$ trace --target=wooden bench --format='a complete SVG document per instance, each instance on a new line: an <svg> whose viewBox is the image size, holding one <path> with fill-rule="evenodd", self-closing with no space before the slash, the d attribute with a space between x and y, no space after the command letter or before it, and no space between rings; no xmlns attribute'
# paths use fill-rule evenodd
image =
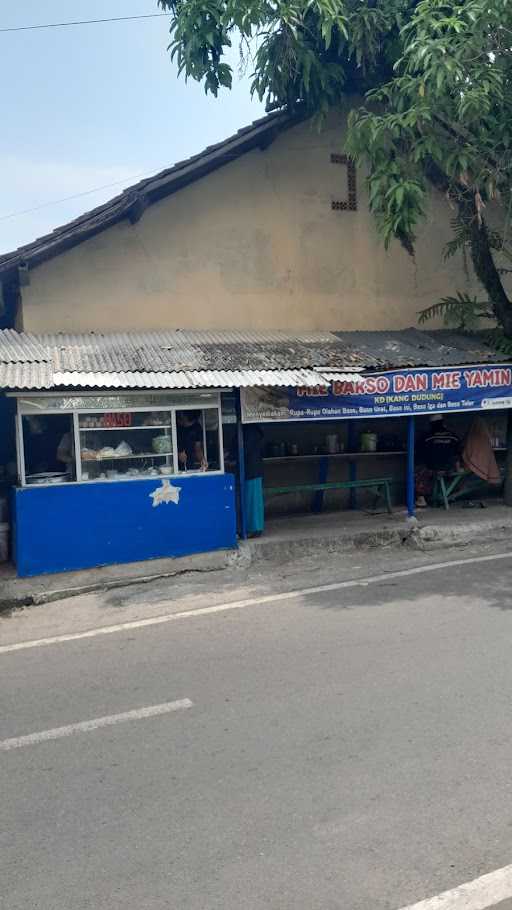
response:
<svg viewBox="0 0 512 910"><path fill-rule="evenodd" d="M393 481L391 477L376 478L361 480L354 480L334 482L297 484L290 486L279 486L265 487L265 493L273 495L289 494L299 492L319 492L323 495L324 491L340 489L352 490L365 489L373 489L377 492L377 497L381 496L385 502L388 513L392 514L391 495L390 487Z"/></svg>
<svg viewBox="0 0 512 910"><path fill-rule="evenodd" d="M501 483L490 485L487 481L483 480L467 470L455 471L439 472L435 475L432 493L432 499L433 505L438 506L443 505L446 510L449 510L449 505L463 498L469 497L473 493L482 493L491 489L495 490L503 485L504 476Z"/></svg>

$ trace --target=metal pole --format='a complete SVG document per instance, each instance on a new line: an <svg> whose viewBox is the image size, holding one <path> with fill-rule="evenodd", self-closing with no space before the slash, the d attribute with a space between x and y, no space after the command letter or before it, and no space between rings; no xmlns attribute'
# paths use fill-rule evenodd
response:
<svg viewBox="0 0 512 910"><path fill-rule="evenodd" d="M505 474L504 489L504 501L506 506L512 506L512 411L510 408L507 413L506 446Z"/></svg>
<svg viewBox="0 0 512 910"><path fill-rule="evenodd" d="M247 522L245 492L245 453L243 427L241 420L241 406L240 391L238 388L235 393L237 424L237 440L238 462L239 499L240 505L240 537L243 541L247 539Z"/></svg>
<svg viewBox="0 0 512 910"><path fill-rule="evenodd" d="M407 508L409 517L415 517L415 479L414 475L415 467L415 420L414 416L408 416L407 439Z"/></svg>
<svg viewBox="0 0 512 910"><path fill-rule="evenodd" d="M355 453L357 448L357 428L354 420L348 420L348 448L349 452ZM357 463L355 457L349 461L349 478L352 482L357 480ZM357 496L355 488L351 488L349 495L349 505L351 510L355 510L357 506Z"/></svg>

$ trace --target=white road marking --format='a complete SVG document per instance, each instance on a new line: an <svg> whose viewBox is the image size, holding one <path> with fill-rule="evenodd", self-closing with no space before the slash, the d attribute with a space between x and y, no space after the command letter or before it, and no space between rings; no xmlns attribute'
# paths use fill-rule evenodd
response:
<svg viewBox="0 0 512 910"><path fill-rule="evenodd" d="M403 910L486 910L507 899L512 897L512 865L508 865L436 896L419 902L402 909Z"/></svg>
<svg viewBox="0 0 512 910"><path fill-rule="evenodd" d="M358 587L363 587L397 578L406 577L455 567L512 558L512 552L458 560L454 560L385 573L364 578L338 582L285 592L266 595L249 599L172 613L96 628L82 632L61 635L0 646L0 655L13 652L91 638L169 623L178 620L244 609L249 607L281 602L311 595Z"/></svg>
<svg viewBox="0 0 512 910"><path fill-rule="evenodd" d="M26 746L70 736L77 733L93 731L103 727L112 726L130 721L148 718L190 708L194 704L189 698L183 699L93 719L30 734L0 741L0 751L9 751Z"/></svg>

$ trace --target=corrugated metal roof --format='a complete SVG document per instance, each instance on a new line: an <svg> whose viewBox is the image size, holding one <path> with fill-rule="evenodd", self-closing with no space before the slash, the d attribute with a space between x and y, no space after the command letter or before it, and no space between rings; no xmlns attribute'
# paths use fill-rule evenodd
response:
<svg viewBox="0 0 512 910"><path fill-rule="evenodd" d="M7 330L0 333L0 363L24 365L28 361L38 365L46 363L52 375L47 387L63 386L85 388L186 388L255 385L313 385L325 382L317 365L341 369L352 366L353 357L346 356L338 340L329 332L290 334L282 332L213 331L207 332L174 330L134 333L34 335ZM23 369L16 376L11 369L8 375L10 388L31 388L32 384L29 371ZM34 370L34 381L41 387L41 370Z"/></svg>
<svg viewBox="0 0 512 910"><path fill-rule="evenodd" d="M38 335L37 340L50 354L56 370L60 372L177 371L208 369L227 370L247 368L256 369L309 368L318 364L327 365L332 362L342 367L340 360L340 344L331 333L296 334L281 332L241 332L237 331L215 332L181 331L173 331L70 335Z"/></svg>
<svg viewBox="0 0 512 910"><path fill-rule="evenodd" d="M26 362L31 363L48 361L48 352L46 348L35 336L19 333L11 329L5 329L0 334L1 341L0 356L0 362L5 363L19 363Z"/></svg>
<svg viewBox="0 0 512 910"><path fill-rule="evenodd" d="M50 389L54 386L53 375L53 371L51 364L45 363L0 363L0 389L32 389L41 390Z"/></svg>
<svg viewBox="0 0 512 910"><path fill-rule="evenodd" d="M374 331L338 332L334 333L343 345L357 351L361 361L367 369L387 369L420 366L445 366L476 362L487 362L498 359L503 360L491 346L479 334L469 334L447 330L426 331L414 328L404 330L392 331Z"/></svg>
<svg viewBox="0 0 512 910"><path fill-rule="evenodd" d="M35 335L8 330L0 331L0 387L13 389L90 388L187 388L263 385L320 385L332 378L352 378L363 370L390 369L411 366L440 366L503 360L498 353L477 336L443 331L431 332L409 329L396 332L321 332L300 333L240 331L210 332L172 330L137 333Z"/></svg>
<svg viewBox="0 0 512 910"><path fill-rule="evenodd" d="M221 371L145 372L88 373L84 372L57 372L53 374L53 381L55 386L79 388L127 388L178 389L266 386L270 387L303 386L313 386L326 383L325 376L317 371L305 370L257 370ZM346 381L360 379L359 373L343 373L336 376Z"/></svg>

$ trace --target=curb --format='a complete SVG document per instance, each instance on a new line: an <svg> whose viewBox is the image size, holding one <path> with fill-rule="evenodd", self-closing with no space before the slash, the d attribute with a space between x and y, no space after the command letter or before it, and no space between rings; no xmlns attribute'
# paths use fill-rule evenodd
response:
<svg viewBox="0 0 512 910"><path fill-rule="evenodd" d="M262 568L266 562L270 566L317 555L345 553L349 550L400 547L429 551L452 546L466 546L487 538L496 541L505 539L510 540L512 535L512 509L510 517L477 522L471 521L453 525L422 524L416 519L400 521L397 526L379 530L340 534L336 536L317 535L288 540L268 540L240 542L238 549L206 554L196 554L194 564L178 565L173 569L123 577L107 578L92 582L55 589L14 594L0 599L0 616L29 607L38 606L81 595L123 588L193 574L211 573L231 568L247 569L251 564L259 564Z"/></svg>
<svg viewBox="0 0 512 910"><path fill-rule="evenodd" d="M478 525L469 523L465 526L443 527L428 525L416 531L412 530L410 537L413 538L417 535L421 543L422 548L426 550L433 550L448 546L463 546L484 541L486 537L492 537L492 541L510 540L512 535L512 518L509 522L499 521L482 523Z"/></svg>
<svg viewBox="0 0 512 910"><path fill-rule="evenodd" d="M249 562L247 553L243 550L222 551L222 557L217 564L178 567L174 570L100 580L96 582L44 591L38 591L0 598L0 616L24 608L43 605L69 598L86 594L113 590L121 588L147 584L154 581L169 579L191 574L201 574L212 573L230 568L245 567Z"/></svg>
<svg viewBox="0 0 512 910"><path fill-rule="evenodd" d="M293 539L273 541L271 540L248 544L252 563L283 562L308 556L328 554L342 554L351 549L364 549L400 547L404 546L427 551L449 546L465 546L489 538L496 540L510 539L512 535L512 513L509 519L500 519L451 525L422 524L416 519L400 521L396 526L372 531L359 531L355 533L341 533L335 536L319 535Z"/></svg>

